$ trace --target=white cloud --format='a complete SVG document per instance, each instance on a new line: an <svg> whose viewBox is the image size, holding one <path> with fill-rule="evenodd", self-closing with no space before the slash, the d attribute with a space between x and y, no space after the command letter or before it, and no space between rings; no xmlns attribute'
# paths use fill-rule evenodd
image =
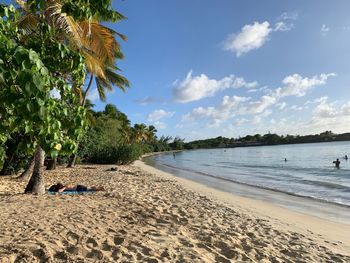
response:
<svg viewBox="0 0 350 263"><path fill-rule="evenodd" d="M295 25L290 20L296 20L299 14L295 12L293 13L283 13L277 20L274 26L271 26L269 22L265 21L261 23L257 22L250 24L244 25L238 33L230 34L224 42L224 49L236 53L237 58L244 54L252 50L258 49L263 46L268 39L272 32L276 32L281 31L283 32L291 30Z"/></svg>
<svg viewBox="0 0 350 263"><path fill-rule="evenodd" d="M303 107L302 106L294 105L293 105L289 108L292 110L299 111L303 110Z"/></svg>
<svg viewBox="0 0 350 263"><path fill-rule="evenodd" d="M271 96L263 95L260 100L252 102L249 102L247 105L243 106L239 109L239 113L242 114L257 114L261 113L267 109L269 107L277 102L277 100L275 97Z"/></svg>
<svg viewBox="0 0 350 263"><path fill-rule="evenodd" d="M233 110L241 103L246 101L250 99L251 98L235 96L231 97L227 96L224 96L222 102L216 107L208 107L206 108L202 107L198 107L194 109L189 113L183 115L182 120L183 122L187 122L195 120L199 118L204 118L202 117L210 118L212 119L212 123L218 124L234 115Z"/></svg>
<svg viewBox="0 0 350 263"><path fill-rule="evenodd" d="M297 74L286 76L282 81L282 85L278 88L274 90L265 87L261 91L266 94L254 100L250 97L224 96L221 103L215 106L194 108L192 111L182 116L182 123L186 122L189 124L193 124L201 119L205 119L206 127L217 127L225 121L232 119L236 116L242 117L231 122L242 128L248 127L252 130L260 133L270 131L302 133L303 130L308 134L308 130L297 123L307 124L301 120L292 122L291 120L286 121L286 118L282 121L273 116L270 119L274 118L273 123L265 121L268 116L272 115L272 109L280 111L287 108L287 102L281 101L283 97L291 96L302 97L311 89L326 84L329 77L335 76L334 72L327 74L323 73L312 77L303 77ZM319 120L317 126L321 123L320 119L330 118L341 113L343 115L348 115L350 120L350 102L338 110L334 110L333 104L327 104L327 97L320 97L306 102L299 106L294 104L287 109L297 111L306 110L309 104L318 104L318 107L313 110L313 123ZM223 131L228 124L226 121L222 127ZM310 130L313 126L308 124ZM248 115L252 115L250 119ZM274 124L277 126L270 126ZM280 127L278 125L285 125Z"/></svg>
<svg viewBox="0 0 350 263"><path fill-rule="evenodd" d="M237 119L234 124L238 126L240 126L244 124L249 123L249 120L245 118L239 118L241 119Z"/></svg>
<svg viewBox="0 0 350 263"><path fill-rule="evenodd" d="M136 100L134 101L140 105L147 105L153 103L155 103L157 100L156 99L152 97L147 96L141 99Z"/></svg>
<svg viewBox="0 0 350 263"><path fill-rule="evenodd" d="M283 110L287 105L287 103L285 102L280 102L282 103L278 103L277 102L276 107L278 107L279 110Z"/></svg>
<svg viewBox="0 0 350 263"><path fill-rule="evenodd" d="M305 95L307 91L313 88L313 87L326 84L328 78L337 75L334 73L325 74L323 73L318 76L317 75L310 78L305 77L305 78L302 77L298 74L290 75L284 78L282 82L285 85L281 88L276 89L275 94L278 97L295 96L300 97Z"/></svg>
<svg viewBox="0 0 350 263"><path fill-rule="evenodd" d="M286 23L281 21L276 23L274 29L272 30L277 31L281 31L283 32L288 31L292 29L293 29L294 25L295 24L290 23Z"/></svg>
<svg viewBox="0 0 350 263"><path fill-rule="evenodd" d="M158 109L160 110L156 110L149 114L148 113L147 120L150 122L154 122L154 123L164 118L172 117L175 113L173 112L168 112L162 109Z"/></svg>
<svg viewBox="0 0 350 263"><path fill-rule="evenodd" d="M192 76L192 70L187 75L185 79L182 81L174 88L173 93L174 99L176 102L185 103L202 99L208 97L213 96L216 92L230 88L242 88L242 87L250 89L255 87L259 84L256 81L252 82L246 82L243 78L232 75L225 77L220 80L210 79L204 74L197 76Z"/></svg>
<svg viewBox="0 0 350 263"><path fill-rule="evenodd" d="M324 97L320 97L313 100L308 100L303 104L306 105L313 104L317 103L326 102L328 98L327 96L322 96Z"/></svg>
<svg viewBox="0 0 350 263"><path fill-rule="evenodd" d="M313 112L313 116L311 120L305 124L308 129L317 132L321 132L325 130L331 130L339 133L344 132L348 132L350 128L350 103L344 104L338 107L335 106L336 102L329 103L327 100L323 100L314 108Z"/></svg>
<svg viewBox="0 0 350 263"><path fill-rule="evenodd" d="M277 20L296 20L298 17L298 13L296 12L285 12L283 13L279 16Z"/></svg>
<svg viewBox="0 0 350 263"><path fill-rule="evenodd" d="M156 129L160 130L161 129L165 129L167 127L165 123L160 121L156 121L152 124L156 127Z"/></svg>
<svg viewBox="0 0 350 263"><path fill-rule="evenodd" d="M233 34L229 35L224 44L225 50L231 51L236 53L237 57L252 50L260 48L267 40L272 30L270 26L269 22L266 21L261 23L255 22L252 24L243 26L241 30L238 34Z"/></svg>
<svg viewBox="0 0 350 263"><path fill-rule="evenodd" d="M341 107L341 110L342 114L348 116L346 115L350 115L350 102L349 102L345 104Z"/></svg>
<svg viewBox="0 0 350 263"><path fill-rule="evenodd" d="M241 126L245 124L256 125L262 123L262 122L264 119L272 114L272 112L271 110L267 110L263 112L254 116L250 119L244 118L240 118L235 121L234 124L238 126Z"/></svg>
<svg viewBox="0 0 350 263"><path fill-rule="evenodd" d="M323 24L320 30L321 31L321 35L324 36L326 36L328 33L330 29L329 28L329 27L324 24Z"/></svg>
<svg viewBox="0 0 350 263"><path fill-rule="evenodd" d="M337 102L328 103L327 101L327 97L321 97L319 101L319 104L314 108L313 113L313 118L314 122L315 120L319 121L322 119L326 119L331 118L335 119L342 118L348 116L350 116L350 102L344 104L337 109L335 105L336 103Z"/></svg>
<svg viewBox="0 0 350 263"><path fill-rule="evenodd" d="M88 93L87 98L88 99L91 101L95 101L99 99L99 94L97 89L96 88L94 89Z"/></svg>

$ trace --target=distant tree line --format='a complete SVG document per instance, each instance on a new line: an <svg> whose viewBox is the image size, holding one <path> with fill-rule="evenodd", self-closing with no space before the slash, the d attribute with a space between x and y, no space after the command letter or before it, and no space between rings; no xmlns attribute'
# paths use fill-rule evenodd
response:
<svg viewBox="0 0 350 263"><path fill-rule="evenodd" d="M350 140L350 133L336 134L331 131L326 131L319 134L311 135L280 135L272 133L268 133L263 135L259 134L252 135L248 135L244 137L234 138L226 138L221 136L214 138L209 139L192 141L184 144L184 148L187 149L215 148L221 148L240 147L253 146L272 145L287 144L310 143L322 142L341 141L345 141Z"/></svg>

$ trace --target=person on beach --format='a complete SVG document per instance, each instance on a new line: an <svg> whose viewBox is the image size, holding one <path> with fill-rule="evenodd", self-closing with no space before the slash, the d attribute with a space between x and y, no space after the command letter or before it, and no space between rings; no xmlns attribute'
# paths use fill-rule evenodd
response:
<svg viewBox="0 0 350 263"><path fill-rule="evenodd" d="M49 189L49 191L54 192L62 192L75 191L79 192L96 191L104 191L106 190L102 187L98 187L92 186L94 187L89 188L83 185L78 185L72 186L68 185L64 185L60 183L56 183L58 184L52 185Z"/></svg>
<svg viewBox="0 0 350 263"><path fill-rule="evenodd" d="M336 165L334 166L339 169L340 167L340 162L338 158L337 157L336 161L334 161L332 162Z"/></svg>

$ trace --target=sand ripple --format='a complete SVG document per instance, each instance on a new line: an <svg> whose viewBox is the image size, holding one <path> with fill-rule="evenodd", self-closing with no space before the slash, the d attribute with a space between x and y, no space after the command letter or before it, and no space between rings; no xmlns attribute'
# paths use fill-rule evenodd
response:
<svg viewBox="0 0 350 263"><path fill-rule="evenodd" d="M188 190L173 180L152 175L130 166L122 166L116 171L105 171L112 166L79 166L74 169L59 168L58 170L46 173L47 186L59 181L66 183L91 185L103 185L107 191L77 195L53 195L37 196L20 194L24 188L25 182L18 182L7 177L0 178L0 262L350 262L350 256L336 253L328 247L322 246L315 236L277 229L270 222L219 203L202 194ZM340 245L335 242L332 246Z"/></svg>

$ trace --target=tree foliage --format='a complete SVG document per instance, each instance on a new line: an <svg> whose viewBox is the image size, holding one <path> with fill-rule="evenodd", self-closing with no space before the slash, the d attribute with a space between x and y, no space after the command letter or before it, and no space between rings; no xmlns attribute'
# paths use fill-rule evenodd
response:
<svg viewBox="0 0 350 263"><path fill-rule="evenodd" d="M0 129L0 142L2 147L13 133L22 133L29 137L31 142L40 145L50 156L57 156L59 152L65 155L76 150L76 140L82 135L82 131L85 125L85 113L83 108L78 105L76 98L66 80L68 73L77 85L81 85L85 77L85 68L83 58L63 44L59 44L52 38L53 32L51 27L44 23L38 24L38 32L28 39L25 31L18 28L20 13L12 6L1 5L0 10L0 80L1 84L0 93L0 114L1 118ZM4 147L0 149L0 166L2 166L5 155ZM60 99L55 98L50 95L55 88L60 94ZM55 65L51 61L61 61Z"/></svg>
<svg viewBox="0 0 350 263"><path fill-rule="evenodd" d="M302 136L298 135L280 135L268 133L263 135L258 134L252 135L247 135L243 137L237 138L227 138L219 136L219 137L202 140L198 140L189 142L184 144L185 149L211 148L237 147L244 146L274 145L283 144L312 143L317 142L324 142L335 141L350 140L350 133L339 134L335 134L330 131L326 131L319 134L311 135L306 135Z"/></svg>

